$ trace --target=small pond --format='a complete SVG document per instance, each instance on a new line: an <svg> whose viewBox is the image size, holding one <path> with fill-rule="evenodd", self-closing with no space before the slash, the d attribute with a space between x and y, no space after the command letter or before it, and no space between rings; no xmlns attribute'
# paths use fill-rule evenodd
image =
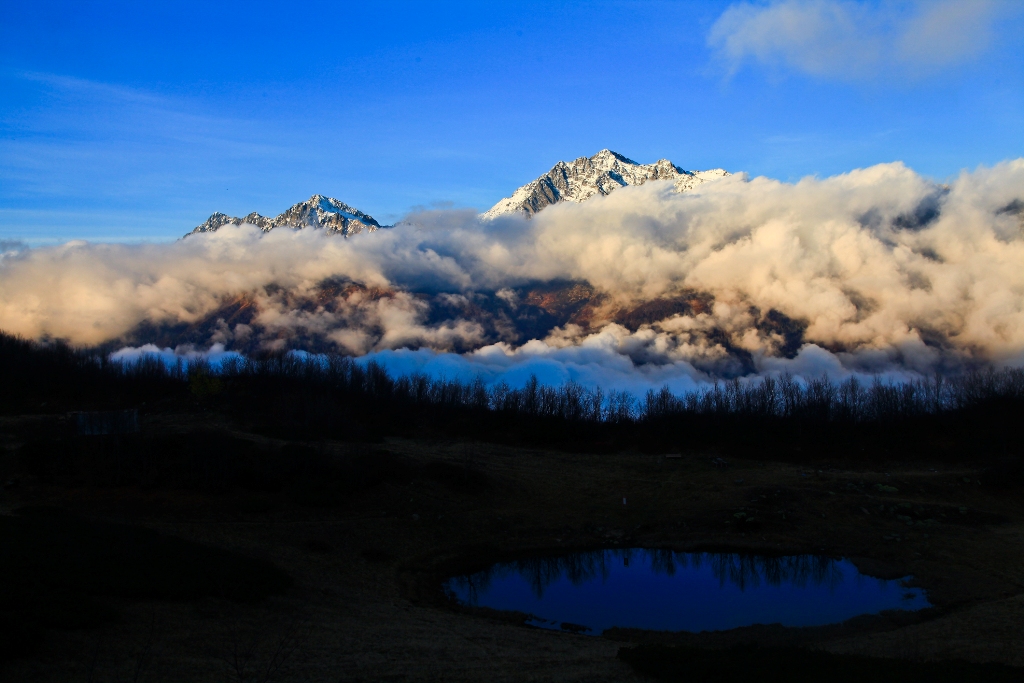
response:
<svg viewBox="0 0 1024 683"><path fill-rule="evenodd" d="M535 617L526 623L541 627L599 634L612 626L642 629L697 632L729 629L756 624L779 624L790 627L817 626L842 622L855 616L896 609L917 610L931 606L923 590L906 585L910 577L889 581L861 574L849 560L810 555L766 556L720 553L683 553L664 550L634 548L601 550L498 564L478 573L451 578L443 585L447 594L461 604L528 613Z"/></svg>

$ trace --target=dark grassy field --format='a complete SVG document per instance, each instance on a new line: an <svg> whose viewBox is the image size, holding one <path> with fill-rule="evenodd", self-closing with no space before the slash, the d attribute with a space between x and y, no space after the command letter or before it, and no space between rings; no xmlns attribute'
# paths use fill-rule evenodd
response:
<svg viewBox="0 0 1024 683"><path fill-rule="evenodd" d="M336 361L345 373L319 374L270 358L259 368L224 374L106 366L59 345L43 349L3 336L0 360L0 535L5 561L0 569L0 679L13 681L558 680L736 680L777 675L778 680L1020 680L1024 660L1024 501L1020 462L1021 403L1011 374L966 379L938 405L911 396L886 413L865 397L856 416L834 401L760 414L735 391L727 407L657 406L627 415L568 415L540 406L570 399L520 393L517 406L474 403L474 387L423 385L421 398L392 378ZM861 570L880 577L913 574L937 607L922 614L868 618L814 630L763 626L718 633L672 634L614 629L600 638L524 627L522 615L460 608L447 602L439 585L445 577L506 558L617 546L818 554L852 558ZM84 435L74 411L136 410L138 431Z"/></svg>
<svg viewBox="0 0 1024 683"><path fill-rule="evenodd" d="M835 683L860 683L867 681L882 683L1007 683L1021 680L1022 670L998 664L975 664L964 662L927 663L829 653L796 648L740 646L716 650L657 645L649 646L622 647L617 655L640 673L662 681L720 681L729 683L756 680L772 683L806 680L825 680Z"/></svg>
<svg viewBox="0 0 1024 683"><path fill-rule="evenodd" d="M33 655L47 629L93 629L117 619L117 612L102 598L183 601L211 598L247 603L256 602L285 591L291 582L288 575L268 562L192 542L136 526L81 519L59 509L25 507L15 515L0 516L0 543L6 554L0 569L0 657L4 660Z"/></svg>

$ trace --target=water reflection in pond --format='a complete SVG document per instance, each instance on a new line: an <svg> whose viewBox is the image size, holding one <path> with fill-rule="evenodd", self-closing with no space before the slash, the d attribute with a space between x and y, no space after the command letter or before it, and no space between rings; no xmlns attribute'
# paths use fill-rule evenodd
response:
<svg viewBox="0 0 1024 683"><path fill-rule="evenodd" d="M534 614L533 625L598 634L613 626L678 631L722 630L756 624L781 624L785 626L814 626L841 622L854 616L894 609L915 610L930 606L923 590L906 586L906 579L886 580L865 576L848 560L809 555L775 557L719 553L679 553L671 551L634 548L601 550L498 564L482 572L450 579L444 587L449 596L463 604Z"/></svg>

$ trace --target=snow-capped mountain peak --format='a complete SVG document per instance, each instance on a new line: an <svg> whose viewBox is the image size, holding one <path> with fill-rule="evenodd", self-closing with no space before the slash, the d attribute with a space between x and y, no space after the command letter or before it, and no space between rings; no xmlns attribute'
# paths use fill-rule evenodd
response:
<svg viewBox="0 0 1024 683"><path fill-rule="evenodd" d="M269 218L253 212L242 218L232 217L219 212L213 214L202 224L197 227L188 235L215 231L224 225L252 224L258 227L265 232L278 227L287 227L298 229L309 227L325 229L329 233L334 233L348 236L365 231L372 232L382 227L377 221L367 214L336 199L315 194L309 200L295 204L283 213L274 218Z"/></svg>
<svg viewBox="0 0 1024 683"><path fill-rule="evenodd" d="M582 202L596 195L606 195L619 188L630 185L640 185L653 180L674 180L677 192L689 191L708 181L729 175L726 171L719 169L692 172L684 170L665 158L650 164L640 164L609 149L603 149L591 157L581 157L571 162L560 161L547 173L516 190L511 197L504 198L480 216L490 219L509 214L520 214L530 217L547 206L563 201Z"/></svg>

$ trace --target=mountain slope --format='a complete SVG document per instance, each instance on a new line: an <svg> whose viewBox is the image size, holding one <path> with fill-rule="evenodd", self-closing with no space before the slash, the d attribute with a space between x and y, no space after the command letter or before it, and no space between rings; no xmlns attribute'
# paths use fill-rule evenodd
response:
<svg viewBox="0 0 1024 683"><path fill-rule="evenodd" d="M674 180L677 192L689 191L706 182L729 175L726 171L719 169L692 172L684 170L666 159L662 159L652 164L640 164L615 152L605 149L590 157L581 157L569 163L560 161L547 173L516 190L511 197L504 198L480 216L486 219L492 219L502 215L521 214L530 217L547 206L563 201L581 202L595 195L606 195L621 187L632 185L640 185L653 180Z"/></svg>
<svg viewBox="0 0 1024 683"><path fill-rule="evenodd" d="M380 228L380 224L370 216L336 199L316 194L306 201L297 203L275 218L269 218L254 212L247 215L243 218L231 217L219 212L213 214L203 223L186 235L215 231L224 225L252 224L260 228L265 232L278 227L302 228L309 227L326 229L328 233L340 234L347 236L365 231L372 232Z"/></svg>

